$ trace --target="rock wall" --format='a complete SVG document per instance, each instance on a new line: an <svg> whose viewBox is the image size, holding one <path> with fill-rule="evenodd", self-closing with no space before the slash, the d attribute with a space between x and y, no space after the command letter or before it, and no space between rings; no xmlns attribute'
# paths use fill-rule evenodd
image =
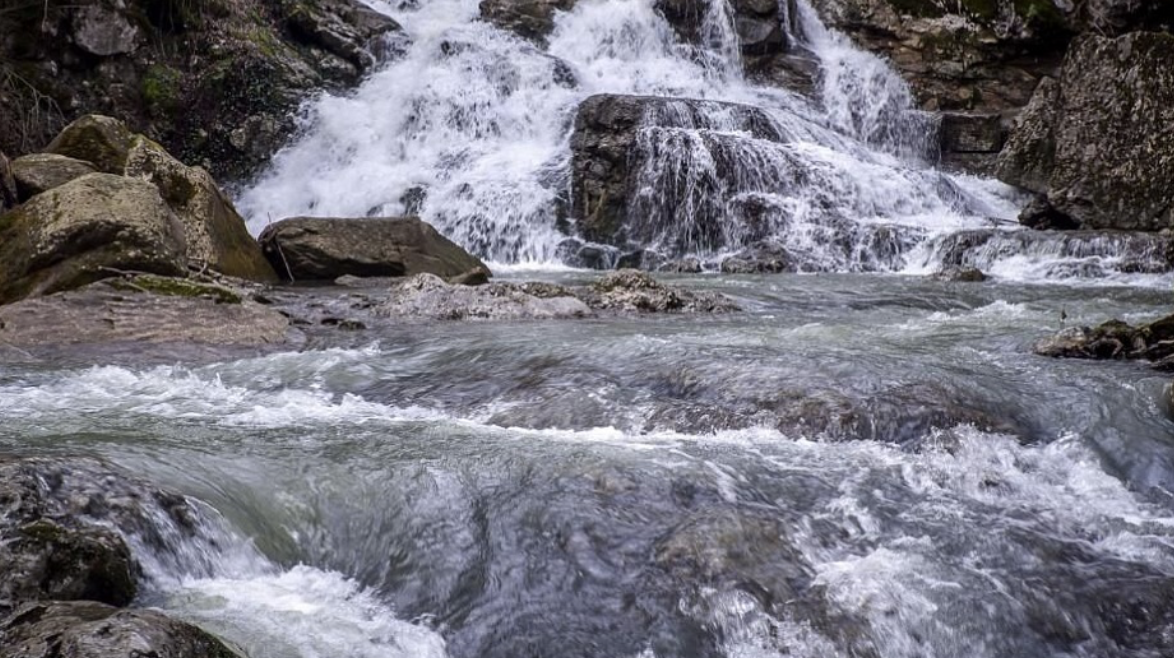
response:
<svg viewBox="0 0 1174 658"><path fill-rule="evenodd" d="M1167 33L1137 32L1114 38L1086 35L1076 41L1068 54L1058 78L1044 81L1018 120L1007 145L999 157L996 171L1002 180L1042 195L1020 218L1024 223L1049 227L1105 228L1151 231L1174 227L1174 71L1174 36Z"/></svg>
<svg viewBox="0 0 1174 658"><path fill-rule="evenodd" d="M353 0L12 0L0 12L0 150L14 157L42 148L65 124L84 114L99 113L123 118L135 130L159 142L184 161L202 165L219 179L242 179L255 171L294 129L293 110L313 90L351 85L393 46L385 37L400 32L397 24Z"/></svg>

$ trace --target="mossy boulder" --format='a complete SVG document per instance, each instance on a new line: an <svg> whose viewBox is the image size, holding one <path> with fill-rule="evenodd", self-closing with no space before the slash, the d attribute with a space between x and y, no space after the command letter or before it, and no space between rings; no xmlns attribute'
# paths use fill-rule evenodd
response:
<svg viewBox="0 0 1174 658"><path fill-rule="evenodd" d="M39 153L23 156L12 161L11 167L19 199L23 201L80 177L97 171L95 167L89 162L62 155L49 153Z"/></svg>
<svg viewBox="0 0 1174 658"><path fill-rule="evenodd" d="M236 654L217 638L193 625L173 619L153 610L124 610L92 601L27 603L0 623L0 658L129 658L139 656L167 658L239 658Z"/></svg>
<svg viewBox="0 0 1174 658"><path fill-rule="evenodd" d="M127 155L134 135L122 121L111 117L99 115L86 115L68 124L44 150L45 153L60 155L91 163L101 172L112 174L122 174L125 167Z"/></svg>
<svg viewBox="0 0 1174 658"><path fill-rule="evenodd" d="M132 138L126 157L124 175L149 181L157 187L162 197L183 224L188 259L226 275L257 281L275 281L277 277L249 232L244 221L207 171L199 167L188 167L174 158L160 145L140 135Z"/></svg>
<svg viewBox="0 0 1174 658"><path fill-rule="evenodd" d="M135 270L167 275L183 274L188 270L182 225L160 196L155 186L147 182L103 173L86 175L37 196L26 203L0 216L0 302L6 303L32 295L46 294L78 287L112 275L112 270Z"/></svg>

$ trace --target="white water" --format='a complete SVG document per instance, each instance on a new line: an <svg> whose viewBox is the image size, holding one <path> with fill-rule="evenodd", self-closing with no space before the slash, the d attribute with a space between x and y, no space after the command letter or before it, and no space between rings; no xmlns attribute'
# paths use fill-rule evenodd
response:
<svg viewBox="0 0 1174 658"><path fill-rule="evenodd" d="M759 108L776 133L772 139L752 138L723 105L701 106L700 115L682 124L680 112L645 117L638 154L642 191L632 205L638 244L674 257L689 253L716 256L764 238L785 244L804 269L820 271L902 270L910 250L927 237L959 229L988 227L987 217L1011 218L1018 209L1008 187L968 177L943 174L928 164L935 122L913 108L906 85L878 58L853 48L846 38L824 28L806 3L798 3L800 35L823 68L816 100L744 79L730 9L724 1L709 5L700 46L682 44L650 0L581 0L572 11L556 15L556 27L545 49L477 20L477 0L433 0L412 8L372 2L404 25L413 42L403 57L386 65L350 96L324 96L310 104L305 136L279 154L270 169L238 202L256 233L271 221L294 215L347 216L403 214L413 190L427 192L418 213L454 240L497 264L557 264L560 244L567 236L555 225L558 199L569 194L570 138L576 105L589 95L603 93L680 97L739 103ZM759 219L745 217L748 205Z"/></svg>

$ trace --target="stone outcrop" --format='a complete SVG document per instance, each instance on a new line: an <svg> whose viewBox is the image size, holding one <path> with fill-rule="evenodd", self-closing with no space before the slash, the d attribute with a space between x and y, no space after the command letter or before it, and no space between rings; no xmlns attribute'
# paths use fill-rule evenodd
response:
<svg viewBox="0 0 1174 658"><path fill-rule="evenodd" d="M332 280L345 275L368 277L432 274L442 278L459 277L477 270L489 271L481 261L437 232L432 226L414 217L345 219L341 218L304 218L284 219L265 228L259 239L266 257L278 273L293 281Z"/></svg>
<svg viewBox="0 0 1174 658"><path fill-rule="evenodd" d="M973 113L945 112L940 115L939 142L941 153L941 164L948 168L987 175L991 175L995 167L997 157L1003 148L1008 134L1010 123L1002 113Z"/></svg>
<svg viewBox="0 0 1174 658"><path fill-rule="evenodd" d="M1050 0L1027 0L1012 2L974 0L946 3L931 0L814 0L814 6L826 24L847 33L859 46L886 57L908 81L918 102L926 109L993 112L1025 106L1039 80L1056 68L1078 23L1078 16L1061 8Z"/></svg>
<svg viewBox="0 0 1174 658"><path fill-rule="evenodd" d="M70 124L50 145L50 152L22 157L12 164L18 190L29 197L26 202L0 217L0 302L75 288L127 269L172 276L185 273L190 265L249 280L270 281L277 279L242 219L208 173L201 168L185 166L148 138L130 132L122 122L103 116L86 116Z"/></svg>
<svg viewBox="0 0 1174 658"><path fill-rule="evenodd" d="M0 658L132 658L138 656L157 656L171 658L240 658L221 641L196 626L170 618L153 610L124 610L92 601L45 602L25 604L0 623Z"/></svg>
<svg viewBox="0 0 1174 658"><path fill-rule="evenodd" d="M1174 131L1165 128L1174 124L1174 73L1168 63L1174 60L1174 34L1137 32L1112 39L1088 34L1073 44L1057 81L1043 83L1018 122L998 162L997 173L1003 181L1043 194L1044 202L1023 215L1025 223L1038 224L1045 219L1050 223L1090 229L1094 228L1153 231L1174 227Z"/></svg>
<svg viewBox="0 0 1174 658"><path fill-rule="evenodd" d="M355 84L377 59L392 53L386 36L403 34L394 22L356 0L263 0L245 3L228 0L108 0L20 2L0 14L0 149L17 156L42 148L66 123L84 114L95 112L120 117L185 161L202 165L219 178L239 179L257 170L296 127L292 112L307 94L322 88L338 88Z"/></svg>

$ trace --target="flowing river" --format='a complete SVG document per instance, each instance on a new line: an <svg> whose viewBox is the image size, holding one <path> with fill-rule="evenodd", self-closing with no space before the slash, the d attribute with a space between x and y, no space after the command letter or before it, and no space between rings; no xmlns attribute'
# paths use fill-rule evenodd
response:
<svg viewBox="0 0 1174 658"><path fill-rule="evenodd" d="M404 212L406 191L426 188L420 215L495 264L500 277L582 282L597 275L560 262L564 233L552 211L566 185L571 117L577 102L598 91L682 96L765 106L794 140L781 148L714 125L681 127L677 159L706 157L689 136L724 132L759 171L781 156L816 173L784 191L766 173L693 211L721 215L747 194L759 194L780 212L774 236L806 255L804 274L661 276L670 283L729 294L745 311L718 315L624 316L572 321L397 323L351 332L309 327L298 349L247 351L194 346L113 346L25 351L0 346L0 451L96 455L205 504L195 537L160 544L129 537L145 571L140 601L216 632L250 658L453 657L1163 658L1174 654L1174 430L1167 401L1169 378L1137 364L1064 361L1033 356L1031 343L1069 325L1149 320L1170 310L1172 275L1136 263L1155 256L1114 237L1024 241L1010 230L971 247L962 238L1016 212L1016 195L996 182L935 170L916 131L879 129L923 125L904 88L879 60L853 49L800 5L805 38L825 70L819 104L744 81L719 28L707 49L684 49L645 0L586 0L560 17L545 50L477 21L475 0L370 3L403 22L412 44L350 96L311 101L304 133L239 200L255 228L290 214L356 215ZM661 222L647 246L706 258L741 246L735 230L720 243L693 243ZM960 249L996 278L985 283L949 283L925 277ZM576 84L557 84L558 61L570 64ZM878 252L877 226L899 236Z"/></svg>

